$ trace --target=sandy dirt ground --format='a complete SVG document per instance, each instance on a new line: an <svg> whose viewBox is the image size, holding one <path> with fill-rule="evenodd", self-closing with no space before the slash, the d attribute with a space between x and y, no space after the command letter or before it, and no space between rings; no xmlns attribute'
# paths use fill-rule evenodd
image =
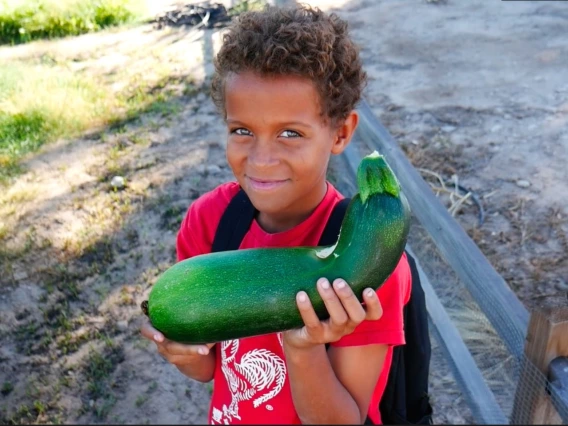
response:
<svg viewBox="0 0 568 426"><path fill-rule="evenodd" d="M175 112L150 114L114 129L97 129L81 139L57 142L25 160L26 172L0 195L0 218L11 231L0 247L0 422L5 423L133 423L152 424L205 423L211 386L189 380L161 358L137 332L143 318L139 307L159 274L174 262L175 232L190 202L232 176L224 158L225 131L202 85L211 70L211 58L220 39L218 30L156 29L146 25L126 31L87 35L67 40L0 49L0 60L25 59L46 53L70 62L80 71L107 73L118 70L149 75L156 63L171 63L179 76L191 78L192 91L182 90L173 100ZM477 205L465 203L455 216L528 308L536 296L568 291L568 212L567 197L568 123L568 39L568 6L561 2L517 2L397 0L311 2L348 19L370 78L365 96L377 116L399 142L415 166L433 186L452 179L475 192L481 200L487 218L479 227ZM434 339L431 389L438 423L471 423L473 419ZM126 177L126 188L116 191L109 183L116 174Z"/></svg>

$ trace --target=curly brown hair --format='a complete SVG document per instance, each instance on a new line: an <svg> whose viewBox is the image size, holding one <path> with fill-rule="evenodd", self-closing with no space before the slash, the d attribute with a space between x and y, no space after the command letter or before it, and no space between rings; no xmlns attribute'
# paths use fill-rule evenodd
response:
<svg viewBox="0 0 568 426"><path fill-rule="evenodd" d="M225 79L228 74L251 71L263 75L295 75L308 78L313 82L320 96L322 117L330 119L332 123L338 123L345 119L359 100L366 81L366 73L363 71L358 48L349 37L347 23L334 13L328 14L304 4L293 8L266 7L263 11L252 11L241 14L235 21L223 37L223 44L214 61L215 69L211 86L211 95L215 104L226 119L224 92Z"/></svg>

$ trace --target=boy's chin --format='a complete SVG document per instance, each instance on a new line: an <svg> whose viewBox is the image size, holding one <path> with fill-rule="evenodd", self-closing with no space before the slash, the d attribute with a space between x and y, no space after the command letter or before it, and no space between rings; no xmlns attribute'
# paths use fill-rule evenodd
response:
<svg viewBox="0 0 568 426"><path fill-rule="evenodd" d="M272 215L282 211L284 205L282 197L276 197L264 195L260 195L254 194L255 195L248 194L251 201L255 209L265 214Z"/></svg>

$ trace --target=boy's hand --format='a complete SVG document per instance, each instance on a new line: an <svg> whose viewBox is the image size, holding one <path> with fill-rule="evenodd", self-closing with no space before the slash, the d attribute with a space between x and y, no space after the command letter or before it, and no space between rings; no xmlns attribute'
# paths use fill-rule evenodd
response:
<svg viewBox="0 0 568 426"><path fill-rule="evenodd" d="M364 320L377 320L383 315L382 307L375 291L370 288L364 290L363 295L364 307L354 294L350 286L343 279L336 279L332 286L326 278L320 278L317 283L317 288L330 315L329 319L322 321L318 318L305 292L298 292L296 299L297 305L304 322L304 327L283 332L283 338L288 346L299 348L307 348L336 341L350 333Z"/></svg>
<svg viewBox="0 0 568 426"><path fill-rule="evenodd" d="M170 363L178 367L193 363L195 362L196 358L209 354L210 349L215 345L215 343L199 345L188 345L176 342L166 339L164 335L153 327L152 327L150 323L145 323L141 328L141 332L142 336L156 343L158 352Z"/></svg>

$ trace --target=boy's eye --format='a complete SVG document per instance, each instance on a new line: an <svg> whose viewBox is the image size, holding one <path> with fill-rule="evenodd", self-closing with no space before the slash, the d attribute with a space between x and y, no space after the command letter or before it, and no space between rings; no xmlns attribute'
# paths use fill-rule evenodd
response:
<svg viewBox="0 0 568 426"><path fill-rule="evenodd" d="M286 130L282 132L281 135L282 136L286 138L296 138L301 136L299 133L292 130Z"/></svg>
<svg viewBox="0 0 568 426"><path fill-rule="evenodd" d="M241 136L249 136L252 134L249 130L242 128L238 128L233 130L230 132Z"/></svg>

